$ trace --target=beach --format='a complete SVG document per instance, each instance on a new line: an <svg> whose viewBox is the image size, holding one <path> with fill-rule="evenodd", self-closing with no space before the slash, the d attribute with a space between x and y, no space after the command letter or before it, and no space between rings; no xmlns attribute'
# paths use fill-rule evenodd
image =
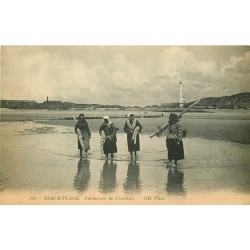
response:
<svg viewBox="0 0 250 250"><path fill-rule="evenodd" d="M126 118L115 118L111 120L120 128L117 137L118 152L113 159L106 160L100 149L100 136L97 130L102 123L101 119L88 120L92 135L90 143L90 150L87 158L80 158L77 146L77 138L74 132L74 120L57 120L39 119L39 112L37 112L35 121L12 122L11 120L0 123L1 129L1 159L0 204L250 204L249 131L250 118L248 112L221 115L215 114L187 114L182 123L188 130L188 135L183 140L185 152L185 159L178 162L177 169L167 166L167 152L164 138L149 138L149 134L155 131L158 125L166 124L167 114L159 118L144 118L138 114L143 130L140 136L141 148L137 159L131 159L127 149L126 136L122 129ZM73 115L70 113L58 113L58 117ZM20 113L11 111L7 113L18 117ZM4 119L3 111L1 119Z"/></svg>

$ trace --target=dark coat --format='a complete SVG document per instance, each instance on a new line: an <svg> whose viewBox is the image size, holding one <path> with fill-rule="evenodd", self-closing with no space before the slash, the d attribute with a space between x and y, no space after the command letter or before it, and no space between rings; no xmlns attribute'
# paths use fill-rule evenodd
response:
<svg viewBox="0 0 250 250"><path fill-rule="evenodd" d="M82 122L78 121L75 126L75 132L77 135L77 128L80 129L83 140L84 145L85 149L85 150L89 150L90 149L89 140L91 136L91 134L88 124L86 120L85 120ZM78 149L82 149L82 147L78 139Z"/></svg>
<svg viewBox="0 0 250 250"><path fill-rule="evenodd" d="M117 151L117 144L116 146L117 139L116 135L118 128L117 129L113 123L109 124L103 123L99 129L99 131L100 135L103 130L104 132L106 137L105 141L103 145L103 148L104 154L112 153L116 153Z"/></svg>

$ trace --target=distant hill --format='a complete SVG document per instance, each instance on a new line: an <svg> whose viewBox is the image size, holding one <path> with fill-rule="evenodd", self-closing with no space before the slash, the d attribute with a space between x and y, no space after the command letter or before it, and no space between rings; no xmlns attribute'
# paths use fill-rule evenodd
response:
<svg viewBox="0 0 250 250"><path fill-rule="evenodd" d="M36 101L32 100L33 101L27 100L0 100L0 106L1 108L20 109L41 109L56 110L60 110L79 109L77 110L86 109L97 109L95 108L104 109L124 109L124 107L119 105L110 105L90 104L78 104L69 102L53 101L45 101L42 103L37 103Z"/></svg>
<svg viewBox="0 0 250 250"><path fill-rule="evenodd" d="M75 109L79 110L84 109L116 109L120 110L125 109L131 109L135 108L140 110L141 108L137 106L133 107L126 107L118 105L112 105L90 104L77 104L69 102L53 101L45 101L42 103L38 103L33 100L0 100L0 108L23 109L41 109L62 110ZM250 109L250 92L243 92L245 93L240 93L229 96L217 97L212 97L202 98L199 103L195 105L194 109ZM178 103L165 103L161 105L154 105L148 106L143 109L148 110L153 110L157 111L172 108L178 108ZM189 106L193 102L185 103L184 108Z"/></svg>
<svg viewBox="0 0 250 250"><path fill-rule="evenodd" d="M216 109L250 109L250 92L246 92L242 93L236 94L230 96L216 97L212 97L202 98L199 103L194 107L197 108ZM189 103L184 106L187 106L192 103Z"/></svg>

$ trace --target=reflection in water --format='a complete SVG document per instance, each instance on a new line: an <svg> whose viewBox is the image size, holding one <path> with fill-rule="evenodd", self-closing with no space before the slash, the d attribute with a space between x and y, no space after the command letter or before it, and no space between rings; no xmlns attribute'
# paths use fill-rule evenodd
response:
<svg viewBox="0 0 250 250"><path fill-rule="evenodd" d="M86 191L88 188L91 174L90 173L89 167L90 165L90 161L85 159L80 158L78 162L78 168L77 173L74 180L74 189L75 189L82 192Z"/></svg>
<svg viewBox="0 0 250 250"><path fill-rule="evenodd" d="M127 175L124 185L123 183L124 192L127 193L140 192L141 190L140 170L140 167L138 162L135 161L137 160L131 160L128 165Z"/></svg>
<svg viewBox="0 0 250 250"><path fill-rule="evenodd" d="M113 160L110 161L110 162L107 160L105 160L103 167L103 172L102 170L100 178L99 187L100 191L104 193L110 193L115 191L117 185L116 180L116 175L117 163L113 162Z"/></svg>
<svg viewBox="0 0 250 250"><path fill-rule="evenodd" d="M169 169L168 176L166 186L166 192L167 190L168 194L179 195L185 195L186 192L183 186L184 180L184 176L183 172L182 172L176 167L172 167Z"/></svg>

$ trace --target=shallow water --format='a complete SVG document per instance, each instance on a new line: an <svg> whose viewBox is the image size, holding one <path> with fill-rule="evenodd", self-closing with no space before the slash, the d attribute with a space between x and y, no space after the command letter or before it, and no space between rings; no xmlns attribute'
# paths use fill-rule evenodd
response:
<svg viewBox="0 0 250 250"><path fill-rule="evenodd" d="M32 134L28 131L11 136L5 136L9 144L2 145L1 165L3 166L3 187L4 191L13 190L19 190L32 192L37 191L48 191L53 194L68 191L78 194L89 192L93 193L142 194L153 193L157 195L180 195L184 196L188 193L200 192L231 191L250 194L249 176L250 176L248 156L249 152L249 145L240 144L217 140L187 138L184 142L186 159L179 162L177 168L166 167L167 156L164 139L160 138L149 139L147 135L141 135L141 150L137 159L131 160L127 151L125 134L118 134L118 152L113 160L106 161L99 148L99 137L98 133L93 133L91 141L91 150L87 160L79 158L75 135L66 129L48 134Z"/></svg>
<svg viewBox="0 0 250 250"><path fill-rule="evenodd" d="M181 120L182 125L188 130L188 138L203 138L217 140L226 140L246 144L250 144L250 110L213 110L206 113L186 113ZM45 124L74 127L74 120L60 120L63 119L72 119L73 115L77 117L82 111L86 117L101 117L104 115L109 115L112 119L112 120L120 130L122 133L128 111L120 110L116 111L112 110L87 110L83 111L73 110L63 111L33 110L20 110L0 109L0 120L3 121L32 120ZM163 113L163 117L159 117L149 118L145 117L144 111L132 111L139 119L143 127L142 134L150 134L154 132L160 124L161 127L167 123L169 113ZM88 121L91 131L97 132L102 122L102 119L88 119ZM162 113L158 112L148 111L146 116L158 116ZM117 117L125 117L123 118L115 118Z"/></svg>
<svg viewBox="0 0 250 250"><path fill-rule="evenodd" d="M0 122L1 128L1 157L2 172L0 178L0 187L2 198L12 192L27 192L31 195L40 192L52 195L68 193L85 197L92 194L98 197L106 197L110 195L122 197L145 197L150 194L155 196L164 197L165 201L173 197L191 197L196 194L201 194L203 198L208 194L231 192L237 195L249 195L250 191L249 140L248 130L249 126L249 120L244 118L242 123L237 119L232 119L230 115L231 120L227 118L220 122L214 118L209 119L205 117L198 119L187 117L183 122L189 131L188 136L184 139L185 159L178 162L177 168L167 167L167 152L165 144L165 138L159 138L155 137L151 139L148 136L157 125L165 121L164 118L140 119L144 129L140 136L141 150L138 154L138 158L131 160L127 149L125 132L120 131L117 142L118 150L113 161L106 161L100 150L100 137L97 131L100 120L88 120L92 131L92 137L90 142L91 148L87 159L80 159L77 147L77 138L73 131L72 121L54 121L58 125L52 125L29 122L9 123ZM234 126L238 128L241 123L246 132L244 137ZM122 129L124 119L112 119ZM205 124L195 127L194 123ZM204 125L210 132L204 131ZM205 197L201 203L206 203Z"/></svg>

